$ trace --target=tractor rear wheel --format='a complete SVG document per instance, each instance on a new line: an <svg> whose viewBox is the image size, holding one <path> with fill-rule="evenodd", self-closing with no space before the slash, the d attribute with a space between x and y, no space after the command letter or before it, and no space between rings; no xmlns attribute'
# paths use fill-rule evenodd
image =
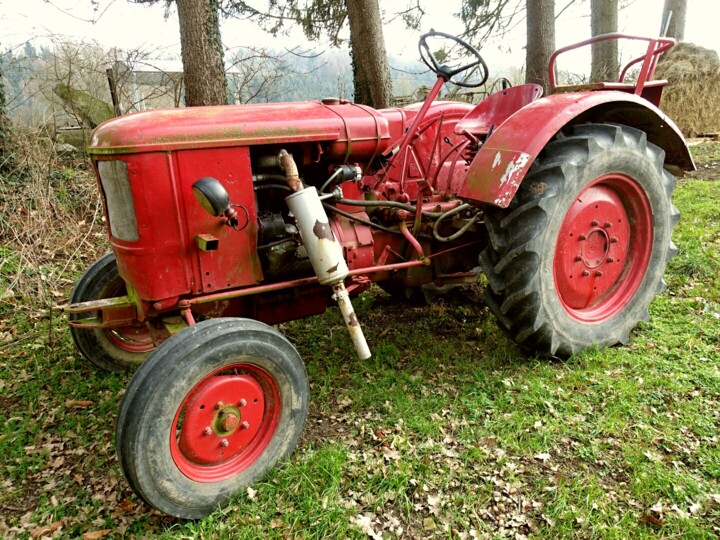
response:
<svg viewBox="0 0 720 540"><path fill-rule="evenodd" d="M116 372L136 368L154 347L149 330L142 324L103 329L84 329L71 327L71 334L78 350L95 365L107 371ZM75 285L70 303L78 303L127 295L125 283L118 273L117 263L114 254L109 253L99 259L88 268ZM72 315L70 320L77 319L78 315Z"/></svg>
<svg viewBox="0 0 720 540"><path fill-rule="evenodd" d="M570 136L559 136L547 145L524 180L508 209L488 209L486 217L491 243L481 255L481 263L489 281L486 300L510 335L523 346L540 353L565 357L593 346L605 347L628 341L630 332L638 322L649 320L648 308L655 295L664 289L663 274L668 261L676 253L671 238L672 229L679 219L679 212L670 201L676 180L663 168L664 152L646 140L646 134L634 128L612 124L586 124L575 126Z"/></svg>
<svg viewBox="0 0 720 540"><path fill-rule="evenodd" d="M307 414L309 386L305 367L298 353L284 336L271 327L251 319L220 318L203 321L181 331L159 346L139 368L127 389L119 411L116 438L119 461L124 474L133 489L148 504L167 514L182 518L194 519L208 515L216 508L226 504L246 487L263 476L276 464L290 455L299 440Z"/></svg>

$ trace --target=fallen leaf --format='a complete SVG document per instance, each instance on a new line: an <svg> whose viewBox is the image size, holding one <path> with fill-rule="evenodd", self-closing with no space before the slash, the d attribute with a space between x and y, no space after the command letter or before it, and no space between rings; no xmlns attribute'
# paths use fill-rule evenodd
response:
<svg viewBox="0 0 720 540"><path fill-rule="evenodd" d="M366 534L374 540L382 540L382 535L374 531L372 524L372 518L366 515L359 515L351 520L352 522L359 526L365 534Z"/></svg>
<svg viewBox="0 0 720 540"><path fill-rule="evenodd" d="M85 533L81 536L83 540L98 540L106 537L111 533L111 529L104 529L102 530L98 530Z"/></svg>
<svg viewBox="0 0 720 540"><path fill-rule="evenodd" d="M654 505L650 507L650 510L658 514L661 514L665 512L664 506L662 505L662 501L657 501Z"/></svg>
<svg viewBox="0 0 720 540"><path fill-rule="evenodd" d="M391 460L398 460L402 457L399 451L394 449L391 449L387 447L383 447L383 452L386 459Z"/></svg>
<svg viewBox="0 0 720 540"><path fill-rule="evenodd" d="M128 499L125 499L117 505L117 508L126 512L128 512L132 511L135 506L135 503Z"/></svg>
<svg viewBox="0 0 720 540"><path fill-rule="evenodd" d="M423 528L427 531L431 531L437 529L437 527L433 519L429 517L423 519Z"/></svg>
<svg viewBox="0 0 720 540"><path fill-rule="evenodd" d="M258 492L250 487L247 487L247 493L248 497L250 500L254 500L256 497L256 493Z"/></svg>
<svg viewBox="0 0 720 540"><path fill-rule="evenodd" d="M654 527L657 528L661 527L667 520L664 518L658 518L653 516L649 514L645 514L640 516L639 520L641 523L645 523Z"/></svg>
<svg viewBox="0 0 720 540"><path fill-rule="evenodd" d="M48 525L36 528L31 533L31 537L35 539L45 536L50 535L61 528L64 524L64 520L59 520Z"/></svg>
<svg viewBox="0 0 720 540"><path fill-rule="evenodd" d="M544 463L549 460L551 459L551 455L548 453L539 453L532 456L536 459L543 462Z"/></svg>
<svg viewBox="0 0 720 540"><path fill-rule="evenodd" d="M92 405L93 403L92 401L86 400L66 400L65 404L67 408L85 408Z"/></svg>

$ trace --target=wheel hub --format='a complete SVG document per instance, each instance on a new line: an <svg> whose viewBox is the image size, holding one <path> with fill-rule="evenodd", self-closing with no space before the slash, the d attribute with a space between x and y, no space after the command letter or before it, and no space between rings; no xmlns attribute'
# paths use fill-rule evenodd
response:
<svg viewBox="0 0 720 540"><path fill-rule="evenodd" d="M207 378L187 399L178 445L183 456L191 462L201 465L215 465L226 461L236 456L248 447L259 430L263 420L265 406L262 388L253 377L246 375L221 375Z"/></svg>
<svg viewBox="0 0 720 540"><path fill-rule="evenodd" d="M582 244L580 254L582 261L587 268L594 269L602 265L607 258L610 244L607 232L603 229L594 227L587 236L586 241Z"/></svg>
<svg viewBox="0 0 720 540"><path fill-rule="evenodd" d="M622 279L626 260L632 241L629 217L622 200L616 190L605 184L597 184L589 187L579 195L568 210L559 232L554 262L554 269L557 289L565 305L574 310L588 309L600 303L610 295Z"/></svg>

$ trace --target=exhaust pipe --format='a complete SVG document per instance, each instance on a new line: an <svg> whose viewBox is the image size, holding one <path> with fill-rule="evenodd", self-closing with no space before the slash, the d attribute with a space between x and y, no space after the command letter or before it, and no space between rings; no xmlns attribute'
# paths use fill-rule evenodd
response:
<svg viewBox="0 0 720 540"><path fill-rule="evenodd" d="M304 245L320 284L332 286L334 300L338 303L355 349L360 359L367 359L371 357L371 353L345 287L344 280L350 273L342 253L342 248L333 233L326 213L315 187L308 187L296 191L285 199L288 207L294 216Z"/></svg>

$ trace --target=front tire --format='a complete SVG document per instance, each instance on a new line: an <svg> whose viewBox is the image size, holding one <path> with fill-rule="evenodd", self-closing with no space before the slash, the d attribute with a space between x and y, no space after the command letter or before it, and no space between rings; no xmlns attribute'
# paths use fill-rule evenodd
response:
<svg viewBox="0 0 720 540"><path fill-rule="evenodd" d="M200 322L176 334L157 348L136 373L127 390L119 412L116 438L120 465L130 485L143 500L160 511L181 518L196 519L207 515L264 475L280 461L288 457L298 442L307 414L309 386L305 367L298 353L284 336L271 327L253 320L221 318Z"/></svg>
<svg viewBox="0 0 720 540"><path fill-rule="evenodd" d="M95 365L106 371L117 372L134 369L143 362L154 346L149 330L142 324L121 327L89 329L70 327L71 335L78 350ZM71 298L70 304L123 296L127 294L125 282L118 273L117 262L114 253L109 253L96 261L88 268L75 285ZM71 315L71 320L76 320L79 315Z"/></svg>
<svg viewBox="0 0 720 540"><path fill-rule="evenodd" d="M485 297L501 323L521 345L543 354L567 356L593 346L605 347L628 341L630 332L637 322L649 320L648 305L665 286L662 278L667 262L676 252L670 236L680 214L670 201L675 179L663 168L664 152L646 140L646 134L634 128L611 124L586 124L574 127L571 136L559 136L545 148L522 183L508 210L489 209L486 218L491 242L480 258L490 285Z"/></svg>

